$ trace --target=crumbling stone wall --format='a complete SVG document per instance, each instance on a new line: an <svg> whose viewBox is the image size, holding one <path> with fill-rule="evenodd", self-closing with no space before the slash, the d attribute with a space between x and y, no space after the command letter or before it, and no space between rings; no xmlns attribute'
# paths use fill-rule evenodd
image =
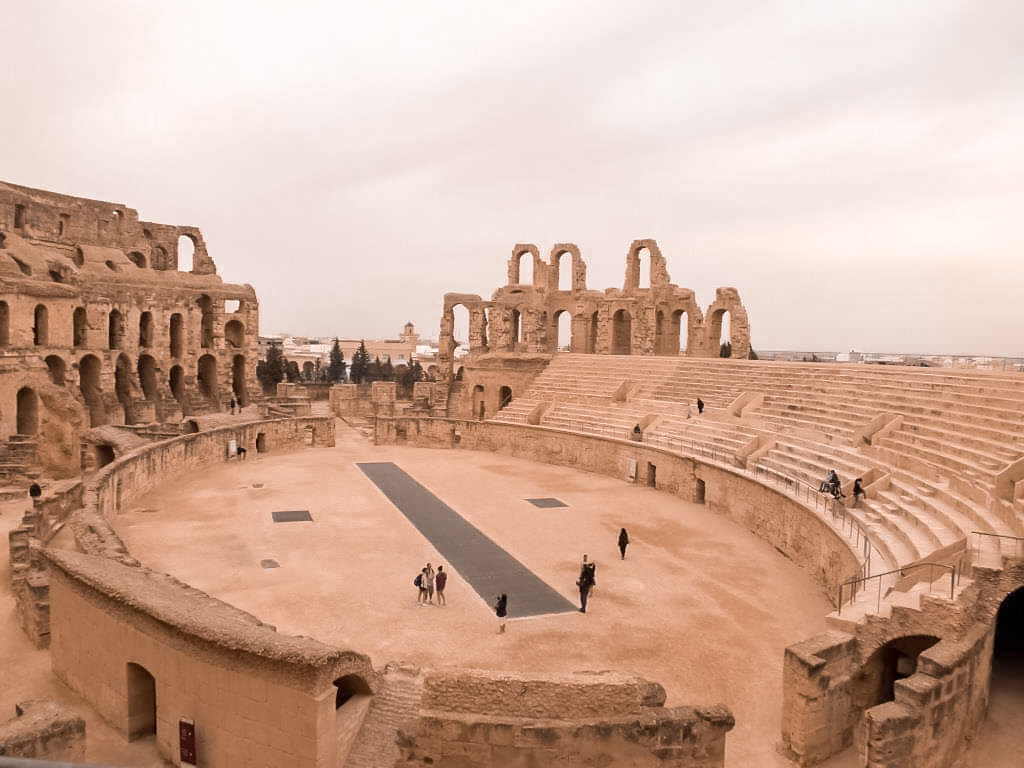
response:
<svg viewBox="0 0 1024 768"><path fill-rule="evenodd" d="M498 384L485 370L485 357L508 362L518 356L551 356L560 346L576 353L719 357L722 342L730 341L733 358L748 358L751 352L749 320L736 288L718 288L714 303L703 313L692 290L672 284L665 259L654 239L635 239L627 252L623 287L599 291L586 288L586 265L576 244L556 243L545 263L536 244L515 244L507 269L508 283L486 300L475 294L446 293L439 334L438 369L442 382L451 387L458 378L462 385L452 389L447 415L464 418L476 413L473 391L482 386L485 401L501 404L495 388L508 387L514 397L529 381L513 375ZM468 339L454 339L456 309L468 312ZM567 312L570 318L570 339L559 338L560 316ZM457 342L469 345L469 354L465 358L456 359ZM722 338L726 315L729 319L729 338ZM571 275L568 282L561 277L567 261ZM533 274L529 282L524 282L525 263Z"/></svg>
<svg viewBox="0 0 1024 768"><path fill-rule="evenodd" d="M81 717L52 701L44 700L31 700L17 704L15 718L0 724L0 756L24 758L35 760L58 761L65 765L84 762L86 755L86 723Z"/></svg>
<svg viewBox="0 0 1024 768"><path fill-rule="evenodd" d="M140 221L137 212L118 203L88 200L0 182L0 348L4 353L0 374L0 452L23 454L0 468L8 479L41 473L51 477L70 477L81 471L79 445L84 430L101 425L179 421L184 416L222 410L232 396L246 405L259 390L254 374L258 350L258 302L252 287L224 284L197 228ZM195 248L190 272L178 271L180 239L189 239ZM11 441L20 436L33 450L19 450Z"/></svg>
<svg viewBox="0 0 1024 768"><path fill-rule="evenodd" d="M665 768L717 768L724 765L725 737L736 721L726 706L664 708L665 693L661 686L642 679L610 672L588 673L542 679L477 672L429 673L424 683L422 706L415 733L404 734L400 742L403 765L444 765L457 763L465 768L487 768L511 764L552 766L625 765Z"/></svg>

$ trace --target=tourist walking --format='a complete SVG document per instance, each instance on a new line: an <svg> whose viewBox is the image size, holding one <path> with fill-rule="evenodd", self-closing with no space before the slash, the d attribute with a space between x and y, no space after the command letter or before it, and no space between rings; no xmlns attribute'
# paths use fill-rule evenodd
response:
<svg viewBox="0 0 1024 768"><path fill-rule="evenodd" d="M696 400L697 409L698 411L698 415L702 414L705 406L704 402L699 396Z"/></svg>
<svg viewBox="0 0 1024 768"><path fill-rule="evenodd" d="M853 500L852 507L856 507L858 504L861 497L866 497L866 493L862 486L862 478L856 478L853 488Z"/></svg>
<svg viewBox="0 0 1024 768"><path fill-rule="evenodd" d="M584 553L579 577L576 583L579 589L580 600L581 606L579 611L585 613L588 599L590 592L596 584L596 563L592 562L588 562L588 556Z"/></svg>
<svg viewBox="0 0 1024 768"><path fill-rule="evenodd" d="M507 614L507 593L501 593L497 598L494 606L496 615L499 621L499 632L504 634Z"/></svg>
<svg viewBox="0 0 1024 768"><path fill-rule="evenodd" d="M434 583L435 573L430 563L428 562L423 570L423 580L426 591L426 602L429 604L433 604L433 599L435 587Z"/></svg>
<svg viewBox="0 0 1024 768"><path fill-rule="evenodd" d="M420 604L426 604L427 589L426 586L426 568L423 568L414 580L414 584L418 589L418 593L417 602Z"/></svg>
<svg viewBox="0 0 1024 768"><path fill-rule="evenodd" d="M446 587L447 574L443 569L443 565L439 565L437 571L435 578L435 583L437 599L437 603L439 606L446 605L446 599L444 593L445 585Z"/></svg>
<svg viewBox="0 0 1024 768"><path fill-rule="evenodd" d="M618 547L620 551L621 557L624 560L626 549L629 543L629 537L626 528L621 528L618 538Z"/></svg>

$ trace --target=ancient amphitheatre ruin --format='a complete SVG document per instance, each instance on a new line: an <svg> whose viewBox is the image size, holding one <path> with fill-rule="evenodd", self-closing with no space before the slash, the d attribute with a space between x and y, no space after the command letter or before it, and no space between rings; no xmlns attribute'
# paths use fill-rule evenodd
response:
<svg viewBox="0 0 1024 768"><path fill-rule="evenodd" d="M0 727L0 754L79 762L142 744L161 763L214 766L785 765L956 766L987 738L986 722L1019 706L1024 612L1024 378L1020 374L750 360L750 324L736 289L722 288L704 311L692 291L676 286L653 239L629 246L622 289L588 289L585 262L576 245L514 246L505 284L490 297L448 293L440 324L439 381L418 383L412 401L397 401L393 384L333 386L327 408L315 407L293 387L266 398L255 381L259 302L251 287L223 283L197 229L144 222L125 206L0 183L0 344L3 348L4 512L10 540L10 621L48 666L44 680L8 668L21 714ZM594 610L521 618L499 639L489 604L453 571L451 607L420 609L407 582L424 557L458 561L458 546L427 533L358 472L366 462L397 464L568 600L579 554L611 542L626 514L635 541L626 560L603 554ZM829 468L864 481L866 499L823 497L817 485ZM468 315L470 354L456 362L455 312ZM275 528L269 515L303 511L314 519ZM177 269L180 237L196 247L190 271ZM113 752L95 750L94 722L113 733ZM568 352L557 351L562 314L572 318ZM565 511L525 503L556 500ZM726 339L734 356L717 356Z"/></svg>

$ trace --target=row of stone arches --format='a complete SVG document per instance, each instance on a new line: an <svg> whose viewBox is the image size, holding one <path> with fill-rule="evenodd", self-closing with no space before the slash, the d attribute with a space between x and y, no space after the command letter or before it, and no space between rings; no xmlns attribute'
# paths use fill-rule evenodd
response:
<svg viewBox="0 0 1024 768"><path fill-rule="evenodd" d="M141 349L152 349L156 344L156 333L157 327L152 311L142 311L139 315L135 340L131 339L127 317L121 310L114 308L107 313L106 324L106 348L112 350L126 349L135 346ZM36 304L33 310L32 333L32 344L37 347L60 346L51 340L50 311L47 304ZM186 347L184 314L174 312L168 321L167 346L171 357L183 357ZM198 301L202 311L200 327L200 348L207 349L214 347L215 314L212 308L212 300L205 295ZM89 346L89 322L85 307L76 307L72 314L72 347L83 348ZM231 348L242 349L245 343L245 324L237 318L225 322L223 331L225 343ZM11 334L12 320L10 307L6 301L0 301L0 347L8 347L12 345Z"/></svg>
<svg viewBox="0 0 1024 768"><path fill-rule="evenodd" d="M513 395L512 388L506 385L502 385L497 388L497 399L493 398L493 390L490 394L483 385L478 384L473 386L472 399L472 407L474 419L484 420L497 411L502 409L512 401ZM458 374L461 375L461 367Z"/></svg>

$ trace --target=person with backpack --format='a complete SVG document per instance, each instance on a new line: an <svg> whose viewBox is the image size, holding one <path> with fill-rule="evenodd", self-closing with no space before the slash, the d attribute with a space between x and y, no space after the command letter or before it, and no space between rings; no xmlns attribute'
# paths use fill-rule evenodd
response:
<svg viewBox="0 0 1024 768"><path fill-rule="evenodd" d="M423 568L419 574L415 578L413 583L418 589L418 595L417 602L420 604L426 604L427 593L426 582L426 568Z"/></svg>

